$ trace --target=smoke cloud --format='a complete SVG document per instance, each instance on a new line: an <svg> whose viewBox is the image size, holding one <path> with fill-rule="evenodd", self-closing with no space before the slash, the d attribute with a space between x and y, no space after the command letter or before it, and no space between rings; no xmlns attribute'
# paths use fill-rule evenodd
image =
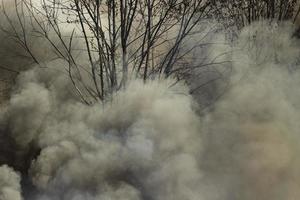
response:
<svg viewBox="0 0 300 200"><path fill-rule="evenodd" d="M37 81L40 69L36 68L22 74L18 79L18 83L23 89L13 94L6 114L12 119L9 124L16 129L11 128L12 134L18 146L24 147L34 142L41 150L39 156L32 162L29 173L33 184L43 192L42 197L31 197L29 198L84 199L163 199L188 198L197 199L199 185L202 174L199 168L199 154L201 150L201 139L199 135L199 119L192 109L193 101L189 95L182 95L188 93L184 86L178 86L170 88L172 81L155 81L144 84L140 81L132 81L125 90L117 93L112 102L102 107L101 105L87 106L72 99L61 101L57 90L44 87L44 83ZM25 103L20 105L19 100Z"/></svg>
<svg viewBox="0 0 300 200"><path fill-rule="evenodd" d="M204 84L202 79L191 78L187 84L179 83L171 87L175 80L150 80L146 83L140 80L130 80L128 86L114 95L111 101L87 105L80 102L68 77L63 70L67 64L60 60L49 59L50 48L42 46L32 46L33 51L40 52L39 60L43 63L43 68L28 62L28 67L23 68L24 60L0 58L0 63L23 69L17 78L9 99L0 111L0 142L5 144L0 147L0 178L0 199L7 200L120 200L254 200L291 200L300 198L300 160L298 156L300 152L300 131L299 92L300 74L298 70L300 49L299 40L293 37L294 27L287 22L278 24L263 21L256 23L242 30L237 39L231 43L225 42L225 37L221 34L211 39L219 38L223 42L212 46L203 53L212 60L220 55L218 65L212 66L219 74L225 76L208 89L216 95L221 91L226 91L206 110L198 109L209 100L199 97L200 93L189 94L198 85ZM0 52L7 51L7 45L2 45Z"/></svg>
<svg viewBox="0 0 300 200"><path fill-rule="evenodd" d="M293 29L290 24L278 24L266 22L259 22L243 30L233 49L233 70L230 89L215 106L212 111L207 114L202 122L204 136L202 140L204 145L203 169L209 172L207 176L209 180L223 189L226 188L226 195L217 199L299 199L299 175L299 160L297 156L299 149L299 127L298 123L299 115L298 91L299 77L298 66L299 42L296 38L292 38Z"/></svg>
<svg viewBox="0 0 300 200"><path fill-rule="evenodd" d="M21 193L20 178L19 174L15 173L13 169L10 168L6 165L4 165L0 167L0 199L3 200L22 200Z"/></svg>

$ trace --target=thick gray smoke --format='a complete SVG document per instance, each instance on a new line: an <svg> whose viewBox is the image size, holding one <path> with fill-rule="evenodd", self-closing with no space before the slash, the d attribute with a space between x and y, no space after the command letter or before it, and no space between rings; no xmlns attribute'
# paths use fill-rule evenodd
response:
<svg viewBox="0 0 300 200"><path fill-rule="evenodd" d="M13 169L10 168L6 165L4 165L0 167L0 199L3 200L22 200L21 194L20 177L17 173L15 173Z"/></svg>
<svg viewBox="0 0 300 200"><path fill-rule="evenodd" d="M296 38L292 38L293 28L290 24L279 24L264 22L259 22L243 30L233 49L233 71L230 89L215 106L213 111L207 114L202 122L203 133L202 142L204 151L202 161L202 165L208 180L212 181L212 185L216 185L226 191L226 195L217 199L241 199L245 200L258 199L265 200L274 199L278 200L285 199L299 199L299 189L300 185L299 172L299 161L298 157L300 137L299 132L299 91L298 87L300 78L297 64L300 51L299 42Z"/></svg>
<svg viewBox="0 0 300 200"><path fill-rule="evenodd" d="M215 84L216 91L228 89L206 113L197 114L198 106L203 103L196 93L190 96L188 86L182 83L173 86L173 80L153 80L145 83L139 80L131 80L127 88L114 95L112 101L89 106L80 102L68 77L62 72L66 63L43 56L40 48L49 53L52 49L44 49L43 45L31 48L40 53L39 60L44 63L44 68L26 62L27 70L20 73L10 97L5 106L1 107L0 120L1 145L0 152L0 161L22 172L22 192L20 184L21 177L5 164L0 169L0 200L7 200L99 200L255 200L292 200L300 198L300 160L298 156L300 152L300 128L299 93L300 75L298 68L300 51L299 40L291 37L294 30L292 25L288 23L279 24L266 22L259 22L244 29L234 43L217 45L203 57L220 58L231 62L220 62L231 69L231 73L220 71L229 82L225 88L222 81ZM24 59L14 59L12 64L8 58L0 59L0 63L23 69ZM193 79L192 87L203 80ZM3 45L0 52L5 51L8 45Z"/></svg>
<svg viewBox="0 0 300 200"><path fill-rule="evenodd" d="M42 191L41 199L49 197L56 199L142 199L180 199L184 198L197 199L202 176L199 166L199 159L202 145L199 135L199 119L192 109L192 100L187 91L182 85L169 89L170 81L153 81L145 85L139 81L132 81L126 90L119 92L109 104L102 107L101 105L87 106L70 99L60 99L59 88L45 88L45 78L38 80L42 73L40 69L35 69L22 73L18 80L21 89L12 96L6 113L11 127L11 132L18 146L25 147L34 142L42 149L40 154L36 160L31 163L30 173L33 184Z"/></svg>

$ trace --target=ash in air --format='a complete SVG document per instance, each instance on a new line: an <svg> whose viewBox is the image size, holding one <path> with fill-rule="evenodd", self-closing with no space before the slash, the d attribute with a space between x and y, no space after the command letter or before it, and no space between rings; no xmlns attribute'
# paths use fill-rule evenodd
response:
<svg viewBox="0 0 300 200"><path fill-rule="evenodd" d="M0 38L3 43L0 47L0 65L11 66L10 70L15 70L20 72L14 82L8 99L0 106L0 200L7 200L255 200L291 200L300 199L300 123L300 92L299 88L300 80L300 40L295 37L295 26L290 22L259 21L244 27L234 39L228 37L225 31L216 31L205 41L212 44L207 47L194 50L193 55L198 59L192 64L199 63L206 57L214 58L218 57L218 64L193 70L194 74L209 74L205 77L199 76L189 76L182 82L172 76L166 77L154 76L146 81L139 78L128 77L126 86L113 93L110 99L86 104L80 97L72 81L64 70L68 64L65 60L53 59L53 49L42 39L28 38L28 42L33 42L32 51L40 62L33 64L21 56L13 56L24 51L13 41L9 41L4 33L0 33ZM89 58L85 55L77 55L78 62L85 66ZM198 40L197 35L186 39L184 48ZM212 81L216 73L210 73L212 68L223 76L216 81ZM85 46L78 39L77 47ZM216 22L210 22L210 26L216 26Z"/></svg>

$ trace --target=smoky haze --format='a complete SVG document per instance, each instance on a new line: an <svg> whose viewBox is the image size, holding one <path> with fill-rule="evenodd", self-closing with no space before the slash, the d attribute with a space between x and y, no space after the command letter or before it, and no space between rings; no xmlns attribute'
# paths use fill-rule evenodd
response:
<svg viewBox="0 0 300 200"><path fill-rule="evenodd" d="M12 58L15 54L13 50L23 52L13 41L6 40L4 36L0 35L0 40L4 42L0 49L0 64L19 71L9 98L0 111L1 136L0 161L0 200L172 200L289 200L300 199L300 160L298 156L300 152L300 134L299 90L300 76L298 67L300 50L299 40L293 36L294 28L290 22L274 23L261 21L244 28L234 42L224 42L226 37L221 32L212 38L222 41L222 45L213 45L207 50L210 56L223 55L220 59L227 60L225 68L231 70L223 71L226 78L209 87L210 92L219 94L220 90L224 91L208 109L202 109L210 98L200 98L201 92L190 94L191 89L204 82L201 78L191 77L186 83L180 82L174 85L173 78L148 80L145 84L143 80L130 80L126 88L117 92L112 100L103 104L86 105L80 102L68 77L62 69L67 64L60 60L52 60L51 48L42 42L36 46L32 38L32 49L36 52L44 67L34 65L22 56Z"/></svg>

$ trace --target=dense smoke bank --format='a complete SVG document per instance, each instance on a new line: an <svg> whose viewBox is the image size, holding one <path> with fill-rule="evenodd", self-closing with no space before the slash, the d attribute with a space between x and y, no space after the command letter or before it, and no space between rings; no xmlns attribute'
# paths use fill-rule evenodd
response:
<svg viewBox="0 0 300 200"><path fill-rule="evenodd" d="M134 81L129 84L127 89L116 94L112 102L103 107L101 105L87 106L72 99L60 99L60 91L53 88L46 88L44 78L39 80L41 70L35 69L23 73L18 79L18 83L23 89L13 94L6 113L11 133L18 147L25 150L30 144L34 143L42 149L37 159L32 162L29 172L33 184L43 192L37 197L27 197L41 199L45 198L60 199L104 199L108 198L117 199L168 199L183 198L187 195L191 195L197 199L199 186L194 184L200 183L201 173L199 167L198 158L201 151L198 118L191 108L192 101L190 97L181 93L188 93L184 86L168 87L173 82L167 81L154 81L145 85L139 81Z"/></svg>
<svg viewBox="0 0 300 200"><path fill-rule="evenodd" d="M0 47L0 51L1 65L8 65L15 69L25 69L18 76L10 97L5 106L0 107L0 200L7 200L131 200L292 200L300 198L300 160L297 156L300 152L299 119L300 75L298 67L300 51L299 40L293 37L294 27L288 23L259 22L244 28L233 43L213 46L207 50L212 58L221 55L225 64L219 69L230 68L230 73L222 71L228 82L220 81L214 84L215 91L225 90L224 94L204 112L199 107L202 103L198 93L189 94L193 85L203 84L203 80L195 78L186 81L190 84L179 83L174 86L174 79L163 80L159 79L150 80L146 83L140 80L131 80L126 88L115 94L111 101L87 105L80 101L70 80L63 70L66 63L51 59L51 48L41 41L40 46L32 46L38 57L44 63L42 68L32 64L28 59L10 59L15 53L10 48L19 51L16 45L0 36L5 43Z"/></svg>

